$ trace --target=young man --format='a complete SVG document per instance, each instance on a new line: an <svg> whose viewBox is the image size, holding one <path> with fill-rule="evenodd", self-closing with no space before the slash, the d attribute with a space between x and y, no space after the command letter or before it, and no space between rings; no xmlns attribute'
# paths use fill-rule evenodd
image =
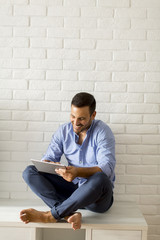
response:
<svg viewBox="0 0 160 240"><path fill-rule="evenodd" d="M31 222L55 222L63 218L68 222L71 223L73 229L79 229L81 226L81 213L75 211L84 208L96 212L102 213L108 210L111 206L113 202L113 189L115 177L114 173L115 163L115 141L111 130L105 123L99 120L95 120L96 112L96 102L93 96L89 93L81 92L74 96L71 103L71 108L70 123L62 124L53 136L47 151L42 160L44 161L59 162L63 153L69 165L66 168L57 170L57 175L38 172L34 166L28 166L23 173L23 178L34 193L38 195L49 207L51 211L45 212L38 211L34 209L25 209L20 212L20 217L22 221L26 223Z"/></svg>

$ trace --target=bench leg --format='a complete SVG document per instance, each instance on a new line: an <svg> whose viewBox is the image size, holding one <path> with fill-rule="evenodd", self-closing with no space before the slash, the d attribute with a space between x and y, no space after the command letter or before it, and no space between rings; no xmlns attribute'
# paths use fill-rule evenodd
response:
<svg viewBox="0 0 160 240"><path fill-rule="evenodd" d="M32 228L31 231L31 235L30 239L33 240L43 240L43 229L39 228Z"/></svg>
<svg viewBox="0 0 160 240"><path fill-rule="evenodd" d="M92 238L92 229L90 228L86 228L85 233L85 240L91 240Z"/></svg>

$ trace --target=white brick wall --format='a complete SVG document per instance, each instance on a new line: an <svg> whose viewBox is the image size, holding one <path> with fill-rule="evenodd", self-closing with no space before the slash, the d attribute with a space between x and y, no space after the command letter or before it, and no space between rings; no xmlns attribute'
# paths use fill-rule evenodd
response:
<svg viewBox="0 0 160 240"><path fill-rule="evenodd" d="M160 165L160 125L160 37L160 0L154 0L59 0L0 0L0 144L0 198L36 198L21 179L21 174L26 165L30 163L30 158L40 158L47 147L52 134L60 124L69 121L70 101L74 94L80 91L87 91L95 95L97 102L97 117L105 121L112 129L116 138L116 156L117 160L116 173L115 199L119 201L136 201L142 210L149 225L149 233L148 240L158 240L160 236L160 210L159 206L160 198Z"/></svg>

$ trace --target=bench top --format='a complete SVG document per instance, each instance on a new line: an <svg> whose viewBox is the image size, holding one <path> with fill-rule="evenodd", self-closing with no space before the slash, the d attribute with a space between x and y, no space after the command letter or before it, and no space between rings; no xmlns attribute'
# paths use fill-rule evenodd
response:
<svg viewBox="0 0 160 240"><path fill-rule="evenodd" d="M85 210L79 210L82 214L82 229L90 228L99 229L107 229L114 230L112 229L121 230L147 230L147 224L139 208L135 203L127 202L115 202L111 208L108 212L102 214L92 212ZM70 224L65 222L66 221L61 221L57 223L33 223L25 224L20 220L19 216L19 212L23 209L30 208L34 208L41 211L48 211L49 209L42 201L38 200L0 200L0 227L25 227L48 228L70 228Z"/></svg>

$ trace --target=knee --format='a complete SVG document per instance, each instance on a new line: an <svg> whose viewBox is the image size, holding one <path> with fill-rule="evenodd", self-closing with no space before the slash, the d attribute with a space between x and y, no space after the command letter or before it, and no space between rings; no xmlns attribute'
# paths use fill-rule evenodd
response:
<svg viewBox="0 0 160 240"><path fill-rule="evenodd" d="M36 171L36 168L32 165L29 166L28 165L24 171L23 170L22 176L26 183L29 183L31 180L33 175Z"/></svg>

